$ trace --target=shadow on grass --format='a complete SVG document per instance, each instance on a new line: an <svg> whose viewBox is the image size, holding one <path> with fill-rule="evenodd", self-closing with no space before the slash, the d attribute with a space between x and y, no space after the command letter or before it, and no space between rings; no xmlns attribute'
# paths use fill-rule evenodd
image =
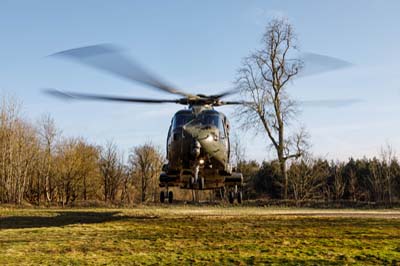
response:
<svg viewBox="0 0 400 266"><path fill-rule="evenodd" d="M317 265L347 265L346 261L340 261L342 260L337 261L333 261L321 259L291 259L293 260L287 259L274 259L276 260L272 260L265 262L266 266L271 264L276 265L296 265L300 266Z"/></svg>
<svg viewBox="0 0 400 266"><path fill-rule="evenodd" d="M118 221L128 219L153 219L158 217L134 216L124 216L120 215L119 216L120 212L85 212L63 211L65 212L60 212L55 216L48 217L42 216L13 216L0 218L0 229L14 229L29 228L52 227L60 227L68 225L77 224L87 224L100 223L114 221Z"/></svg>

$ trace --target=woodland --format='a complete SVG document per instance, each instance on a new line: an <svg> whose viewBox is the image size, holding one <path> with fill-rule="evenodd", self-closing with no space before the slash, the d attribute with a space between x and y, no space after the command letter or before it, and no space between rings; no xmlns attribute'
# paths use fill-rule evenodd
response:
<svg viewBox="0 0 400 266"><path fill-rule="evenodd" d="M30 121L22 116L20 111L22 106L17 100L11 97L4 97L0 109L0 203L6 204L42 206L65 206L102 204L117 205L151 204L158 201L159 192L158 179L165 157L161 149L150 142L131 148L128 156L124 157L119 148L112 141L103 146L94 144L83 138L63 136L50 115L44 115L36 121ZM390 144L383 148L379 157L373 158L351 158L346 161L331 161L306 155L290 161L287 168L288 183L287 198L284 197L283 180L278 161L265 161L261 163L246 158L241 144L236 140L232 146L232 163L244 176L244 198L249 202L261 201L265 204L289 204L302 205L312 203L346 206L365 205L390 206L400 201L400 164ZM219 191L207 191L200 198L204 201L224 202ZM183 201L192 201L192 192L185 190L177 190L175 199Z"/></svg>

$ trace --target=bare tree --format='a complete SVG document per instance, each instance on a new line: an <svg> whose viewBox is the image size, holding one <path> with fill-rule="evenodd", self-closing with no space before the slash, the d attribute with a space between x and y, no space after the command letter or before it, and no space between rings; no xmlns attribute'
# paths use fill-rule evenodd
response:
<svg viewBox="0 0 400 266"><path fill-rule="evenodd" d="M89 195L95 195L95 191L100 187L95 185L100 183L98 165L99 151L96 147L87 143L82 138L65 138L57 146L57 152L54 161L56 173L56 196L59 202L63 205L71 203L78 199L87 200Z"/></svg>
<svg viewBox="0 0 400 266"><path fill-rule="evenodd" d="M373 158L370 162L369 164L369 168L370 174L369 173L368 179L370 186L370 192L372 197L374 201L379 202L380 202L384 201L385 187L385 177L383 171L384 170L381 163L377 158Z"/></svg>
<svg viewBox="0 0 400 266"><path fill-rule="evenodd" d="M395 161L397 161L396 154L394 149L393 146L388 143L387 142L386 146L381 148L381 158L383 166L383 173L384 177L386 180L386 189L389 201L390 204L392 201L393 196L392 189L395 175L392 170L392 166Z"/></svg>
<svg viewBox="0 0 400 266"><path fill-rule="evenodd" d="M234 133L231 138L231 159L232 161L238 169L239 172L240 170L240 164L244 162L245 161L246 153L245 148L242 143L238 134Z"/></svg>
<svg viewBox="0 0 400 266"><path fill-rule="evenodd" d="M325 183L324 181L329 174L329 170L322 160L315 160L311 158L306 157L299 161L293 162L289 169L288 174L290 177L290 182L289 182L291 189L293 192L293 198L297 201L316 198L321 197L321 188Z"/></svg>
<svg viewBox="0 0 400 266"><path fill-rule="evenodd" d="M73 138L67 138L62 140L57 147L56 164L57 170L57 194L58 202L64 205L74 201L77 197L78 170L78 163L79 165L78 156L75 147L77 144L77 139Z"/></svg>
<svg viewBox="0 0 400 266"><path fill-rule="evenodd" d="M45 197L47 202L52 202L55 183L54 185L54 156L56 141L60 133L57 129L53 118L48 114L44 114L38 122L38 133L42 151L41 156L41 165L39 171L39 179L43 179L43 185Z"/></svg>
<svg viewBox="0 0 400 266"><path fill-rule="evenodd" d="M38 140L34 127L28 122L21 118L19 111L20 104L14 99L10 97L4 97L0 109L0 202L13 202L20 205L27 193L30 197L34 193L29 193L37 189L38 185L36 177L37 161L39 150ZM36 199L40 195L36 192Z"/></svg>
<svg viewBox="0 0 400 266"><path fill-rule="evenodd" d="M2 100L0 110L0 179L0 189L1 195L0 202L15 202L16 197L14 193L16 180L14 180L14 173L12 165L14 161L13 143L13 139L15 136L15 124L19 119L19 114L20 104L13 99L8 97L3 97Z"/></svg>
<svg viewBox="0 0 400 266"><path fill-rule="evenodd" d="M122 157L119 153L116 145L112 142L108 142L105 148L101 151L100 167L103 180L104 196L104 201L114 201L116 197L117 192L120 186L125 174L125 170L123 162Z"/></svg>
<svg viewBox="0 0 400 266"><path fill-rule="evenodd" d="M154 201L156 200L158 193L158 178L161 171L162 166L164 159L161 153L158 148L151 143L147 143L137 147L135 147L132 151L129 157L129 163L132 173L139 189L140 193L140 199L142 203L146 201L150 198ZM148 197L150 193L152 197Z"/></svg>
<svg viewBox="0 0 400 266"><path fill-rule="evenodd" d="M238 110L239 119L245 128L254 128L257 132L264 131L276 152L284 184L284 193L283 197L286 199L288 195L288 176L286 170L286 162L292 158L298 158L303 154L306 147L306 133L303 128L289 137L286 131L287 127L296 114L297 109L294 101L290 99L286 89L289 82L297 75L303 64L301 60L297 59L291 59L290 54L297 49L295 36L292 25L285 19L274 19L268 25L262 39L263 48L253 53L243 61L243 66L239 69L236 84L246 99L251 101Z"/></svg>
<svg viewBox="0 0 400 266"><path fill-rule="evenodd" d="M124 169L124 174L122 180L121 179L122 189L120 199L121 203L126 203L130 204L132 201L132 197L130 197L134 194L133 190L134 190L133 186L131 168L130 170L128 166L124 166L125 170Z"/></svg>
<svg viewBox="0 0 400 266"><path fill-rule="evenodd" d="M348 188L350 195L352 201L356 202L358 198L359 187L357 175L356 171L354 169L350 169L348 175L348 187L350 188Z"/></svg>
<svg viewBox="0 0 400 266"><path fill-rule="evenodd" d="M339 162L335 167L334 165L334 172L333 191L335 200L339 200L343 197L345 190L345 186L346 186L342 171L342 167L343 168L340 164Z"/></svg>
<svg viewBox="0 0 400 266"><path fill-rule="evenodd" d="M86 201L90 198L94 198L98 189L99 191L101 187L100 184L101 183L100 170L98 164L100 157L100 150L99 148L84 141L80 140L75 148L77 152L79 160L78 171L81 183L81 189L82 199Z"/></svg>

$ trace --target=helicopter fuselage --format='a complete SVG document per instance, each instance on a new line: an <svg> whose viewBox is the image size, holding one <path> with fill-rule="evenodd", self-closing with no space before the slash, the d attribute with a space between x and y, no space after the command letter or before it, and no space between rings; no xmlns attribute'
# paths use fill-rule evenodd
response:
<svg viewBox="0 0 400 266"><path fill-rule="evenodd" d="M164 173L164 180L168 180L171 182L163 182L172 186L179 186L183 188L212 189L223 187L227 178L232 177L232 170L229 161L230 152L229 133L229 122L224 114L215 110L211 107L200 106L196 106L189 109L178 111L172 119L167 138L167 154L168 164L163 168L164 172L160 178L161 182Z"/></svg>

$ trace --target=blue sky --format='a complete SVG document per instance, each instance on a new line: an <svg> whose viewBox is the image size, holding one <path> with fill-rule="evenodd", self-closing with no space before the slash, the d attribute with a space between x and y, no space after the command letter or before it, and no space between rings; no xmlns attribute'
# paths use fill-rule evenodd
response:
<svg viewBox="0 0 400 266"><path fill-rule="evenodd" d="M341 108L304 108L297 121L306 127L311 136L313 154L330 159L346 159L351 156L359 157L379 155L380 146L389 143L400 152L400 127L398 122L400 93L399 57L400 29L400 1L174 1L11 1L1 0L0 5L0 90L2 94L12 94L22 101L24 115L34 120L44 113L51 113L65 136L82 136L92 142L103 144L108 140L114 140L126 154L131 147L149 140L163 148L170 118L182 106L168 105L156 106L85 102L66 103L42 94L40 88L52 87L79 92L103 93L162 98L170 98L170 95L127 82L72 62L46 57L50 54L67 49L101 43L114 43L125 48L130 55L167 80L188 92L210 93L224 90L231 87L242 58L260 46L260 38L269 19L278 16L286 16L294 24L299 40L301 50L333 56L352 62L354 67L299 79L288 88L294 98L304 100L323 99L360 98L364 102ZM265 135L259 135L254 138L251 132L240 132L249 158L260 160L272 158ZM219 109L227 114L235 131L237 124L231 114L233 110L230 106Z"/></svg>

